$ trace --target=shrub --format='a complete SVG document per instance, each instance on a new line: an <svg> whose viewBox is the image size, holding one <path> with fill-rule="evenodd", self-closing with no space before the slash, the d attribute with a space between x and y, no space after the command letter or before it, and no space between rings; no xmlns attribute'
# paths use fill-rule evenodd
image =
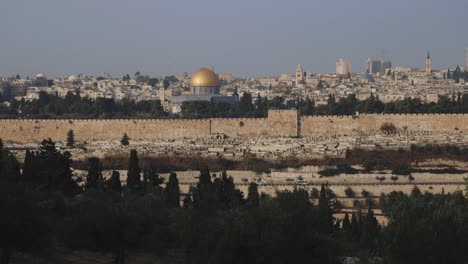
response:
<svg viewBox="0 0 468 264"><path fill-rule="evenodd" d="M338 164L337 167L337 169L341 171L342 173L351 174L355 174L359 173L359 171L348 164Z"/></svg>
<svg viewBox="0 0 468 264"><path fill-rule="evenodd" d="M374 200L370 197L366 197L365 202L367 207L373 207L375 203L374 204Z"/></svg>
<svg viewBox="0 0 468 264"><path fill-rule="evenodd" d="M468 148L464 147L466 148L462 148L460 152L462 156L463 155L468 155Z"/></svg>
<svg viewBox="0 0 468 264"><path fill-rule="evenodd" d="M320 196L320 191L316 188L312 188L311 192L310 193L311 198L316 199L318 199Z"/></svg>
<svg viewBox="0 0 468 264"><path fill-rule="evenodd" d="M453 155L460 155L460 148L457 146L451 145L447 145L446 148L446 152Z"/></svg>
<svg viewBox="0 0 468 264"><path fill-rule="evenodd" d="M355 193L353 189L351 187L347 187L344 191L346 196L350 198L355 197Z"/></svg>
<svg viewBox="0 0 468 264"><path fill-rule="evenodd" d="M433 151L433 147L432 144L426 144L425 147L425 151L428 152L432 152Z"/></svg>
<svg viewBox="0 0 468 264"><path fill-rule="evenodd" d="M361 193L362 196L367 198L368 197L372 194L371 193L363 189Z"/></svg>
<svg viewBox="0 0 468 264"><path fill-rule="evenodd" d="M385 122L385 123L381 125L380 130L381 131L386 134L391 135L392 135L396 134L397 130L397 129L393 123Z"/></svg>
<svg viewBox="0 0 468 264"><path fill-rule="evenodd" d="M437 146L433 146L432 152L435 154L440 154L442 153L442 149L441 146L435 145Z"/></svg>
<svg viewBox="0 0 468 264"><path fill-rule="evenodd" d="M121 142L121 145L126 146L130 145L129 144L129 139L130 139L126 133L124 133L122 138L120 142Z"/></svg>
<svg viewBox="0 0 468 264"><path fill-rule="evenodd" d="M319 174L322 176L327 177L339 175L341 172L340 170L331 168L327 168L329 169L326 169L319 171Z"/></svg>
<svg viewBox="0 0 468 264"><path fill-rule="evenodd" d="M408 175L412 172L412 168L410 166L406 165L401 165L393 169L392 174L401 175Z"/></svg>
<svg viewBox="0 0 468 264"><path fill-rule="evenodd" d="M365 171L369 172L375 170L383 170L387 168L388 166L388 165L387 161L380 159L378 160L367 160L363 162L363 166L365 169Z"/></svg>
<svg viewBox="0 0 468 264"><path fill-rule="evenodd" d="M363 207L361 202L358 200L354 200L353 203L353 208L358 209L362 208Z"/></svg>
<svg viewBox="0 0 468 264"><path fill-rule="evenodd" d="M424 146L417 146L416 151L421 153L424 152L426 151L424 150L426 150Z"/></svg>

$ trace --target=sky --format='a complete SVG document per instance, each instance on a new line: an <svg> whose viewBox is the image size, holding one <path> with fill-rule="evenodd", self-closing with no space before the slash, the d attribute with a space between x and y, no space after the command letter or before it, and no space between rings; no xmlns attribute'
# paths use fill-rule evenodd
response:
<svg viewBox="0 0 468 264"><path fill-rule="evenodd" d="M243 0L15 0L1 0L0 9L0 76L19 74L23 77L43 73L50 77L65 76L82 73L96 76L106 72L117 78L126 73L133 74L137 71L155 77L194 71L203 66L213 67L216 72L230 72L239 77L270 76L287 72L293 73L298 63L302 64L305 72L335 72L335 62L341 57L351 60L354 72L363 72L368 57L383 57L393 62L393 66L424 67L426 52L431 51L433 69L443 69L465 64L466 49L468 45L468 0Z"/></svg>

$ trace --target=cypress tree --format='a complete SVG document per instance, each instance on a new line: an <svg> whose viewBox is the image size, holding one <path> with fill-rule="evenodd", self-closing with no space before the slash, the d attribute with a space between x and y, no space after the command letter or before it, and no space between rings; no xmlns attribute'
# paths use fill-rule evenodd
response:
<svg viewBox="0 0 468 264"><path fill-rule="evenodd" d="M345 216L343 220L342 227L342 228L349 240L351 237L351 224L350 220L349 215L346 211Z"/></svg>
<svg viewBox="0 0 468 264"><path fill-rule="evenodd" d="M213 208L215 201L213 187L213 182L211 181L211 177L210 172L208 168L205 168L200 171L199 181L193 191L193 203L194 207L199 208L206 208L204 209Z"/></svg>
<svg viewBox="0 0 468 264"><path fill-rule="evenodd" d="M120 174L119 172L114 170L112 173L111 177L108 182L109 189L116 192L121 193L122 189L122 187L120 179Z"/></svg>
<svg viewBox="0 0 468 264"><path fill-rule="evenodd" d="M175 208L180 206L180 194L179 181L178 181L176 173L172 172L169 177L168 181L165 188L165 196L168 207Z"/></svg>
<svg viewBox="0 0 468 264"><path fill-rule="evenodd" d="M263 107L262 99L259 93L258 92L257 97L256 104L255 117L262 117L263 115L264 110Z"/></svg>
<svg viewBox="0 0 468 264"><path fill-rule="evenodd" d="M74 135L74 131L71 129L70 129L67 134L67 141L66 146L69 147L73 147L75 143Z"/></svg>
<svg viewBox="0 0 468 264"><path fill-rule="evenodd" d="M99 159L94 157L88 159L89 163L88 173L87 176L86 189L90 189L94 188L97 189L101 189L103 181L102 171Z"/></svg>
<svg viewBox="0 0 468 264"><path fill-rule="evenodd" d="M353 240L359 240L360 234L360 224L357 217L355 213L353 211L351 219L351 227L350 232L351 230L351 236Z"/></svg>
<svg viewBox="0 0 468 264"><path fill-rule="evenodd" d="M27 151L26 149L25 158L23 163L23 167L22 176L23 180L27 181L31 181L33 177L34 168L33 165L34 158L34 154L28 149Z"/></svg>
<svg viewBox="0 0 468 264"><path fill-rule="evenodd" d="M249 186L248 191L247 204L252 207L257 207L259 204L260 199L259 196L258 187L256 183L252 182L251 182Z"/></svg>
<svg viewBox="0 0 468 264"><path fill-rule="evenodd" d="M141 179L141 170L139 166L139 161L137 156L137 152L134 148L130 151L130 155L128 163L127 182L127 187L131 189L137 189L140 187Z"/></svg>
<svg viewBox="0 0 468 264"><path fill-rule="evenodd" d="M322 185L320 192L319 200L318 204L321 222L323 231L328 232L332 232L333 228L333 214L332 210L330 206L330 198L328 194L328 188L324 185Z"/></svg>

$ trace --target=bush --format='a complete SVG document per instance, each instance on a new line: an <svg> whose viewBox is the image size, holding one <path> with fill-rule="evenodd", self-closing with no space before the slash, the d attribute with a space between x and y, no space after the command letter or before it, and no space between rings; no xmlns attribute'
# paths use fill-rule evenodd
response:
<svg viewBox="0 0 468 264"><path fill-rule="evenodd" d="M353 189L351 187L347 187L344 191L346 196L349 198L351 198L355 197L355 193Z"/></svg>
<svg viewBox="0 0 468 264"><path fill-rule="evenodd" d="M397 129L393 123L386 122L380 127L380 131L384 133L389 135L393 135L396 134L397 130Z"/></svg>
<svg viewBox="0 0 468 264"><path fill-rule="evenodd" d="M459 155L461 154L460 149L458 146L451 145L447 145L446 151L450 154L455 155Z"/></svg>
<svg viewBox="0 0 468 264"><path fill-rule="evenodd" d="M361 193L362 196L367 198L368 197L372 194L371 193L363 189Z"/></svg>
<svg viewBox="0 0 468 264"><path fill-rule="evenodd" d="M468 148L464 147L466 148L462 148L460 152L461 152L461 155L468 155Z"/></svg>
<svg viewBox="0 0 468 264"><path fill-rule="evenodd" d="M320 191L316 188L312 188L311 192L310 193L311 198L314 199L318 199L320 196Z"/></svg>
<svg viewBox="0 0 468 264"><path fill-rule="evenodd" d="M406 165L401 165L393 169L392 174L401 175L408 175L412 172L412 168L410 166Z"/></svg>
<svg viewBox="0 0 468 264"><path fill-rule="evenodd" d="M338 164L337 167L337 169L341 171L342 173L351 174L355 174L359 173L359 171L348 164Z"/></svg>
<svg viewBox="0 0 468 264"><path fill-rule="evenodd" d="M339 175L341 172L340 170L331 168L327 168L329 169L326 169L319 171L319 174L322 176L327 177Z"/></svg>
<svg viewBox="0 0 468 264"><path fill-rule="evenodd" d="M425 151L428 152L432 152L433 151L433 147L432 144L426 144L425 147Z"/></svg>
<svg viewBox="0 0 468 264"><path fill-rule="evenodd" d="M354 200L353 203L353 208L358 209L362 208L363 207L362 203L358 200Z"/></svg>
<svg viewBox="0 0 468 264"><path fill-rule="evenodd" d="M417 146L416 151L421 153L424 152L425 152L425 147L423 146Z"/></svg>
<svg viewBox="0 0 468 264"><path fill-rule="evenodd" d="M130 139L126 133L124 133L122 138L121 141L121 145L126 146L130 145L129 144L129 139Z"/></svg>
<svg viewBox="0 0 468 264"><path fill-rule="evenodd" d="M436 146L433 147L432 152L435 154L440 154L442 153L442 149L441 146L436 145Z"/></svg>
<svg viewBox="0 0 468 264"><path fill-rule="evenodd" d="M365 202L367 207L373 207L375 205L374 200L370 197L366 197Z"/></svg>
<svg viewBox="0 0 468 264"><path fill-rule="evenodd" d="M380 159L378 160L367 160L363 162L363 166L365 169L365 171L369 172L374 170L378 170L380 171L385 169L389 166L388 165L387 161Z"/></svg>

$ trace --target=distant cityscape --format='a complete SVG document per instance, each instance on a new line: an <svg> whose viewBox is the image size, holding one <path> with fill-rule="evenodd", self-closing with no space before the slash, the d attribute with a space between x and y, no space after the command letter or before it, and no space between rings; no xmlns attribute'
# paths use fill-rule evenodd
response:
<svg viewBox="0 0 468 264"><path fill-rule="evenodd" d="M417 99L426 102L436 102L440 96L462 93L468 93L468 47L466 53L466 66L454 66L447 69L433 69L430 53L421 56L421 68L410 68L399 66L393 66L391 61L383 58L368 58L366 66L366 72L362 73L353 72L352 62L342 57L336 63L336 73L317 73L304 69L300 63L294 73L284 73L277 76L262 76L251 78L238 78L227 72L215 73L211 69L203 68L208 75L212 74L207 84L203 82L205 77L195 77L200 79L198 85L190 82L195 76L185 72L161 78L154 78L139 72L118 77L105 74L96 77L80 74L51 79L40 73L32 78L19 75L0 77L0 87L1 99L6 105L12 100L24 100L29 101L38 99L41 92L64 98L68 93L78 94L82 97L94 99L99 98L111 98L117 101L125 99L134 101L149 100L160 100L165 110L171 113L180 113L182 101L208 101L212 99L234 103L237 99L231 99L233 95L240 97L246 92L258 96L270 99L280 96L285 98L285 102L299 98L308 98L318 105L327 104L328 95L332 94L338 99L354 94L358 100L365 100L373 94L383 102L388 102L402 100L406 98Z"/></svg>

